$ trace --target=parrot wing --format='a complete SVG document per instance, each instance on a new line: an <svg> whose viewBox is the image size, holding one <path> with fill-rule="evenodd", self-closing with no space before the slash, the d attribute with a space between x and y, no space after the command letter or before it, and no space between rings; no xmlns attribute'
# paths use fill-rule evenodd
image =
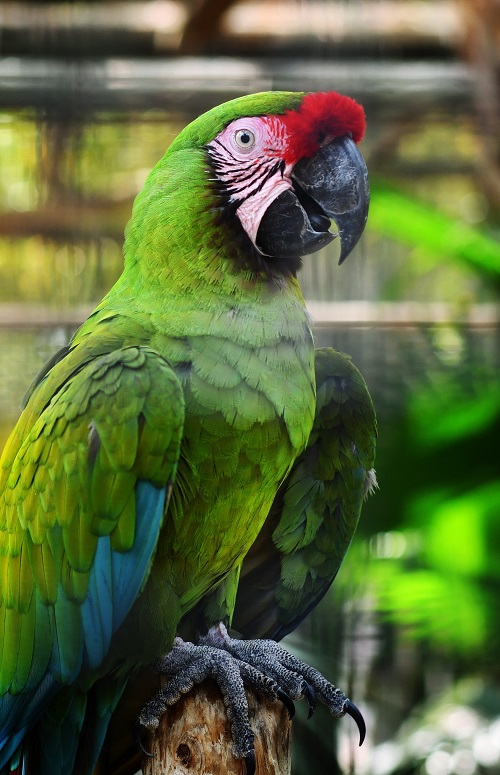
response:
<svg viewBox="0 0 500 775"><path fill-rule="evenodd" d="M240 577L232 626L246 638L268 637L280 640L297 626L324 595L334 580L355 532L364 498L376 484L373 466L375 450L376 422L373 405L364 380L347 355L326 348L315 350L317 401L315 420L306 450L298 457L290 473L279 489L263 529L244 560Z"/></svg>
<svg viewBox="0 0 500 775"><path fill-rule="evenodd" d="M51 378L41 381L7 444L0 465L0 628L4 634L0 647L0 767L61 685L72 683L84 671L97 669L107 654L112 637L124 619L147 578L179 456L184 418L184 403L181 385L166 360L148 347L124 347L68 368L56 391L50 390Z"/></svg>

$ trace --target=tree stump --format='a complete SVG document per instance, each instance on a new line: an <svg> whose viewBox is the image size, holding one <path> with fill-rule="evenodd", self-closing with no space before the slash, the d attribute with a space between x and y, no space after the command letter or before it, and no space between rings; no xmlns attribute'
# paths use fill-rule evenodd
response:
<svg viewBox="0 0 500 775"><path fill-rule="evenodd" d="M144 775L246 775L245 760L235 758L232 748L231 730L220 691L214 682L208 681L195 687L162 715L159 728L145 740L145 746L155 758L143 758L142 767ZM287 710L280 701L270 702L260 695L247 690L251 726L255 735L256 775L291 775L291 723Z"/></svg>

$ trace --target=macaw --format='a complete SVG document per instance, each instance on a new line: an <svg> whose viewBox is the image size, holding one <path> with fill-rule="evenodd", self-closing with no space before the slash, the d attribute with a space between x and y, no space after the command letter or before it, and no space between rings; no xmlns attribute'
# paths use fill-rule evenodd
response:
<svg viewBox="0 0 500 775"><path fill-rule="evenodd" d="M36 775L92 774L110 721L123 692L140 670L154 662L170 677L161 693L140 711L140 723L152 729L162 709L195 682L212 675L219 682L232 720L234 750L254 772L253 738L243 696L246 682L288 705L305 694L312 707L315 695L338 717L350 713L364 734L362 716L351 701L317 672L285 651L277 642L303 619L330 587L351 540L365 495L374 487L375 416L366 385L348 357L328 348L314 350L311 325L296 276L302 257L333 241L332 220L338 225L342 262L361 236L366 221L369 195L366 168L357 146L366 125L363 110L354 100L336 93L267 92L235 99L200 116L181 132L149 176L135 203L125 236L123 274L67 346L52 357L30 386L23 411L0 460L0 771Z"/></svg>

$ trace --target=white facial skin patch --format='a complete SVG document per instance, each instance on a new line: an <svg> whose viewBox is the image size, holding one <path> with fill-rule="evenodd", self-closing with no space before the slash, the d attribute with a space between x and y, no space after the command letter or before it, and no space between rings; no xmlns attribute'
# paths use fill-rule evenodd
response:
<svg viewBox="0 0 500 775"><path fill-rule="evenodd" d="M283 158L287 145L287 129L277 116L240 118L230 123L208 146L218 180L222 182L231 202L238 203L236 212L243 228L254 245L262 217L272 202L284 191L292 188L290 176L293 165L286 163Z"/></svg>

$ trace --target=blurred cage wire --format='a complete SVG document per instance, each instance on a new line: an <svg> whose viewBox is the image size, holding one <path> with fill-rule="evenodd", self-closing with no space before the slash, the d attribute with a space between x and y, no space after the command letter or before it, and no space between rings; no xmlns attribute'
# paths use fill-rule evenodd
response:
<svg viewBox="0 0 500 775"><path fill-rule="evenodd" d="M349 261L339 269L336 243L305 261L299 278L314 318L316 341L350 353L368 382L379 416L378 472L381 489L365 506L358 535L329 595L289 641L291 647L349 690L368 718L370 739L358 752L345 725L333 724L320 710L313 725L301 716L295 730L294 775L342 770L363 774L418 773L437 775L500 773L500 691L497 658L500 641L498 614L500 551L498 464L499 389L500 165L499 109L500 7L498 0L294 0L151 0L147 2L2 2L0 11L0 431L4 440L17 416L23 392L46 358L63 344L121 272L123 228L145 176L183 125L205 109L240 94L270 89L335 90L349 94L364 104L369 127L362 148L371 174L372 202L367 232Z"/></svg>

